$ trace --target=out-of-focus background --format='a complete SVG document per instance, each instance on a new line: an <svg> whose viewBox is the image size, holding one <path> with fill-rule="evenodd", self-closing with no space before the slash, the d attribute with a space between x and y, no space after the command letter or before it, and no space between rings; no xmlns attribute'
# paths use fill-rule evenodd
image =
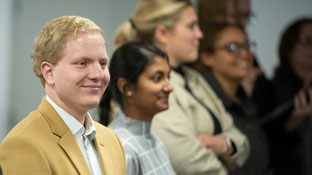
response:
<svg viewBox="0 0 312 175"><path fill-rule="evenodd" d="M92 19L103 29L109 55L111 54L113 46L113 39L115 31L118 25L131 17L139 0L55 0L51 1L45 0L0 0L0 19L1 23L0 32L0 57L1 61L0 68L0 142L11 128L31 111L36 109L45 93L43 88L38 78L32 73L32 61L30 58L33 48L33 40L45 23L59 16L66 15L77 15L86 17ZM310 0L252 0L252 10L256 16L254 24L249 25L248 29L249 37L257 43L257 48L256 53L260 64L269 78L272 76L274 69L278 62L277 55L277 46L281 33L285 27L295 19L304 16L312 16L312 1ZM90 113L97 119L97 112L95 110Z"/></svg>

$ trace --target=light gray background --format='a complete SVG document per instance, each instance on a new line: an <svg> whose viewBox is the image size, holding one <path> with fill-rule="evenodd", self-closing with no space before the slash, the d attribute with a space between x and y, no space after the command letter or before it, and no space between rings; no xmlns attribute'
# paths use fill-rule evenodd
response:
<svg viewBox="0 0 312 175"><path fill-rule="evenodd" d="M56 17L64 15L80 15L91 19L103 28L105 38L107 42L107 48L110 55L113 45L113 35L117 27L121 22L130 18L134 11L136 4L140 0L52 0L0 0L0 19L1 23L0 32L0 57L1 61L0 68L0 78L1 82L0 89L0 142L10 129L19 121L25 117L28 113L36 108L40 102L44 94L44 90L39 80L32 72L32 61L30 57L33 47L33 39L41 29L45 23ZM256 24L249 27L249 34L252 40L257 41L257 53L260 63L269 77L271 77L273 69L278 62L276 51L277 44L282 30L290 22L298 17L305 15L312 16L312 0L252 0L252 8L257 16ZM96 110L91 112L96 118Z"/></svg>

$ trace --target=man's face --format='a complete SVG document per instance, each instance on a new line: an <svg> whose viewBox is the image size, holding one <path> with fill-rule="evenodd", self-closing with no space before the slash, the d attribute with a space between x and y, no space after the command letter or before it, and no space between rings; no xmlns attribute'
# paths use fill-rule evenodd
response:
<svg viewBox="0 0 312 175"><path fill-rule="evenodd" d="M82 114L95 107L99 104L100 99L108 84L110 79L110 75L107 68L108 58L105 46L105 42L104 39L100 33L96 33L92 34L84 34L76 36L69 36L65 44L63 53L58 63L52 67L52 80L50 84L52 88L52 93L47 93L59 106L72 115Z"/></svg>

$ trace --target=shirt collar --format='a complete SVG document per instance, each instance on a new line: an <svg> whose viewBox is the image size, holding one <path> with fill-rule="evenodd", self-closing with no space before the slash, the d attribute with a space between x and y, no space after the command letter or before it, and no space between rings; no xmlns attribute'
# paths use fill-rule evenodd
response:
<svg viewBox="0 0 312 175"><path fill-rule="evenodd" d="M147 135L151 134L150 131L151 126L151 122L146 122L138 120L136 120L126 116L122 111L120 111L117 116L118 117L125 123L126 123L128 127L132 128L131 131L133 134L138 135Z"/></svg>
<svg viewBox="0 0 312 175"><path fill-rule="evenodd" d="M85 124L87 129L85 130L84 126L77 120L71 115L65 111L60 107L47 95L46 94L46 99L52 106L60 116L71 131L75 136L78 135L84 135L91 141L93 140L96 133L96 130L92 118L88 112L86 117Z"/></svg>

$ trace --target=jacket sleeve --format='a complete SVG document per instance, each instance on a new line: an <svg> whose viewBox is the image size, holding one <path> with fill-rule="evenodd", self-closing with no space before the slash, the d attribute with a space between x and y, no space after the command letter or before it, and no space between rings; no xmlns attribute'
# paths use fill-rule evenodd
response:
<svg viewBox="0 0 312 175"><path fill-rule="evenodd" d="M249 147L249 143L247 137L243 134L233 125L233 126L229 128L225 131L222 134L230 138L232 139L230 140L234 143L236 150L236 151L233 155L227 156L222 156L221 158L224 162L224 163L229 170L232 170L239 167L243 166L249 155L250 148Z"/></svg>
<svg viewBox="0 0 312 175"><path fill-rule="evenodd" d="M158 136L159 136L166 146L168 150L170 160L177 174L227 174L221 162L218 158L213 152L213 151L204 147L197 138L196 130L194 125L193 118L194 116L187 111L185 111L177 105L170 105L170 109L166 111L156 115L152 122L152 131Z"/></svg>
<svg viewBox="0 0 312 175"><path fill-rule="evenodd" d="M44 174L48 175L52 175L52 173L47 160L41 149L32 143L32 139L26 137L16 136L5 140L0 146L0 162L2 170L4 175L8 175L12 174L17 175L23 175L27 174L36 175L40 175Z"/></svg>

